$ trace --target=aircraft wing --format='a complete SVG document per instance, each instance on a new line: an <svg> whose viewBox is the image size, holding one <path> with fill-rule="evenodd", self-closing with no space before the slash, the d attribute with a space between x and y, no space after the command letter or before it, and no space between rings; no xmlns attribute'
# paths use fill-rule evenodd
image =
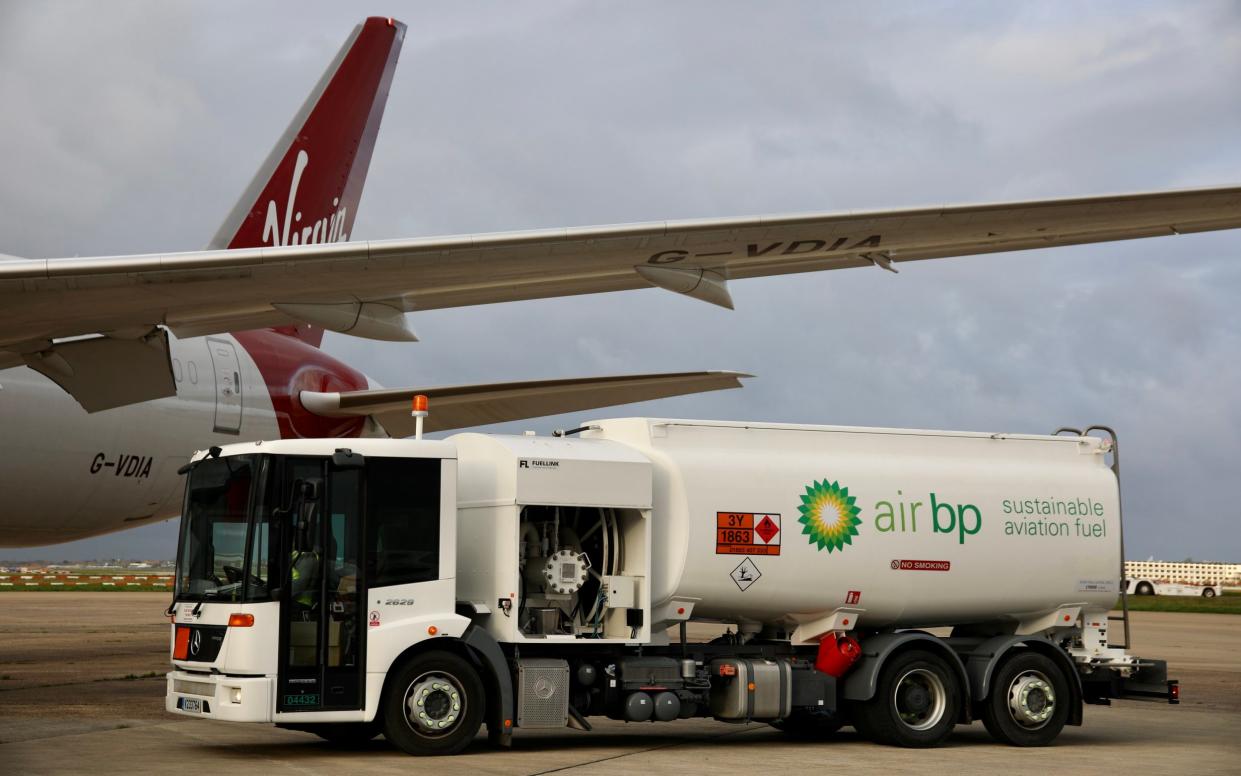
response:
<svg viewBox="0 0 1241 776"><path fill-rule="evenodd" d="M441 431L592 409L682 395L741 387L740 379L752 375L723 371L627 375L452 386L435 388L366 390L340 393L300 392L300 402L310 412L328 417L371 416L393 437L405 437L415 434L415 424L410 412L412 397L418 394L428 395L431 411L425 422L425 431Z"/></svg>
<svg viewBox="0 0 1241 776"><path fill-rule="evenodd" d="M897 210L676 221L380 241L319 244L118 257L0 261L0 366L31 362L57 338L97 333L116 338L149 338L156 326L165 325L180 337L301 322L360 336L394 340L413 340L404 312L657 286L729 307L728 280L750 277L873 266L894 271L910 261L1241 227L1241 186L1080 198Z"/></svg>

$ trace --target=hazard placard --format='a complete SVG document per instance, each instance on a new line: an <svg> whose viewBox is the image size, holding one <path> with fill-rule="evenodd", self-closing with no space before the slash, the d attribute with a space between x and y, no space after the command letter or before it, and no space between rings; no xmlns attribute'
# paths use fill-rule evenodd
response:
<svg viewBox="0 0 1241 776"><path fill-rule="evenodd" d="M777 513L759 513L717 512L716 537L716 554L770 555L779 555L781 540L781 516Z"/></svg>

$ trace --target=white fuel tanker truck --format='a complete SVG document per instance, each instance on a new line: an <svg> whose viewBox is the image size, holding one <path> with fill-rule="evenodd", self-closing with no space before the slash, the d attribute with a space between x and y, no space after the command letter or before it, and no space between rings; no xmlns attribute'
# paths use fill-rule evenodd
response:
<svg viewBox="0 0 1241 776"><path fill-rule="evenodd" d="M273 723L341 742L379 735L412 754L449 754L465 748L485 723L492 743L507 745L515 728L591 728L590 717L657 723L692 717L767 722L794 735L826 735L847 724L877 741L902 746L936 746L958 725L981 720L996 739L1014 745L1043 745L1082 720L1082 705L1126 697L1179 700L1163 661L1134 658L1118 640L1109 638L1109 612L1123 596L1121 514L1113 434L1102 428L1045 436L632 418L600 421L551 437L462 434L443 440L289 440L233 445L196 454L188 469L176 583L166 704L169 712L221 720ZM690 638L697 633L714 623L715 639Z"/></svg>

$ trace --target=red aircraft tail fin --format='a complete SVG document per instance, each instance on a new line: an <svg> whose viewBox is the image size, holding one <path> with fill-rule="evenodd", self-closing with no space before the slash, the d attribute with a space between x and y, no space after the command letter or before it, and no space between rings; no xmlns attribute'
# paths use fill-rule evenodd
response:
<svg viewBox="0 0 1241 776"><path fill-rule="evenodd" d="M355 28L210 243L211 249L293 245L342 241L349 239L406 26L390 18L371 17Z"/></svg>

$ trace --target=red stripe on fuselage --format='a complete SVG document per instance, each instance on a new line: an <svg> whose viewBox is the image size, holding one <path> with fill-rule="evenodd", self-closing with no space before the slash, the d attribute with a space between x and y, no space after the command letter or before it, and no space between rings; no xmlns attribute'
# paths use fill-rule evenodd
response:
<svg viewBox="0 0 1241 776"><path fill-rule="evenodd" d="M365 426L365 417L331 418L313 414L302 406L299 397L301 391L336 392L363 390L370 386L363 374L294 336L273 330L253 330L232 334L254 361L264 380L271 399L282 438L358 437Z"/></svg>

